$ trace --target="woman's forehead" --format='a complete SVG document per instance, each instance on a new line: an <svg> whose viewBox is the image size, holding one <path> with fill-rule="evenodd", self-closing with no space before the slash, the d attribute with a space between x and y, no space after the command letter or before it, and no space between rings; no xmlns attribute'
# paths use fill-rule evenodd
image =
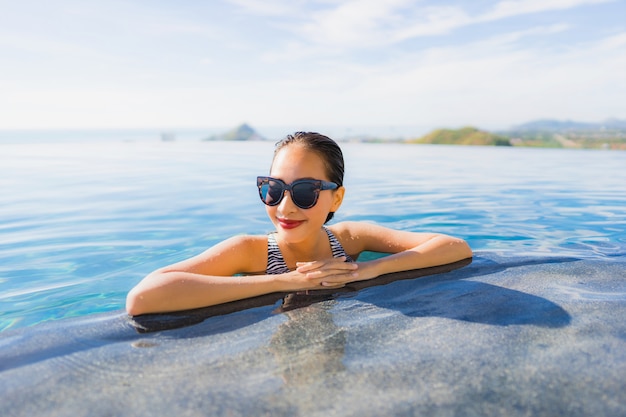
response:
<svg viewBox="0 0 626 417"><path fill-rule="evenodd" d="M324 161L318 153L301 145L291 144L279 150L275 156L270 170L271 175L284 180L292 181L302 178L308 178L327 179L325 165Z"/></svg>

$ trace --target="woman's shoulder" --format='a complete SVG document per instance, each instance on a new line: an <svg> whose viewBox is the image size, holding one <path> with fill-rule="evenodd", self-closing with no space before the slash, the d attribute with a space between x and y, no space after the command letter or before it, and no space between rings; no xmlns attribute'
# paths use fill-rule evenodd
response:
<svg viewBox="0 0 626 417"><path fill-rule="evenodd" d="M256 273L264 269L267 261L267 235L252 235L242 234L230 237L216 245L206 251L207 258L220 259L220 262L226 262L232 265L237 271L234 273L248 273L252 272Z"/></svg>
<svg viewBox="0 0 626 417"><path fill-rule="evenodd" d="M242 234L232 236L222 241L207 249L203 254L206 257L210 257L221 256L232 253L245 256L246 257L252 257L258 254L264 254L267 247L267 235L254 235Z"/></svg>
<svg viewBox="0 0 626 417"><path fill-rule="evenodd" d="M340 242L347 252L353 254L360 253L364 248L363 244L367 241L369 235L368 228L368 224L364 222L348 221L340 222L327 227L335 236Z"/></svg>
<svg viewBox="0 0 626 417"><path fill-rule="evenodd" d="M255 249L259 247L263 247L267 246L268 235L260 235L244 234L239 235L235 235L229 238L221 243L229 246L242 247L247 247L251 249Z"/></svg>
<svg viewBox="0 0 626 417"><path fill-rule="evenodd" d="M348 221L335 224L329 228L335 235L348 253L359 253L363 251L379 251L388 247L389 243L401 239L406 232L397 231L371 222L363 221Z"/></svg>
<svg viewBox="0 0 626 417"><path fill-rule="evenodd" d="M351 221L342 221L344 222L339 222L325 227L331 231L334 234L339 237L350 233L356 228L354 227L358 225L357 222Z"/></svg>
<svg viewBox="0 0 626 417"><path fill-rule="evenodd" d="M380 228L380 226L376 226L375 224L366 222L358 221L343 221L345 222L340 222L327 227L338 237L341 238L357 238L361 235L366 234L373 228Z"/></svg>

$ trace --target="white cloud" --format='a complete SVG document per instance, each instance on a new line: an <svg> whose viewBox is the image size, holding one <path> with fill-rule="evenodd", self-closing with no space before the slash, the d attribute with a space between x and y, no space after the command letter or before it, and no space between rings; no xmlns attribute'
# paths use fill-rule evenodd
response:
<svg viewBox="0 0 626 417"><path fill-rule="evenodd" d="M263 16L282 16L293 15L299 10L301 10L306 2L304 1L293 0L289 1L279 0L227 0L227 2L236 6L245 12L251 14Z"/></svg>
<svg viewBox="0 0 626 417"><path fill-rule="evenodd" d="M341 2L335 7L313 12L306 16L300 16L302 21L292 24L291 29L306 42L315 45L321 45L335 49L348 48L370 48L390 44L413 37L446 33L455 28L468 24L472 21L460 8L444 6L421 6L412 1L402 0L385 1L369 0L355 0L347 2Z"/></svg>
<svg viewBox="0 0 626 417"><path fill-rule="evenodd" d="M472 18L465 13L462 9L455 7L428 7L413 12L413 19L407 19L402 28L398 28L390 39L394 41L399 41L411 38L425 36L429 36L448 33L453 30L473 23Z"/></svg>
<svg viewBox="0 0 626 417"><path fill-rule="evenodd" d="M626 51L624 34L612 35L600 40L544 52L542 44L524 43L524 39L567 31L567 25L556 24L519 31L461 45L430 48L411 54L403 54L392 61L358 65L350 62L338 62L332 67L321 67L266 86L269 91L293 91L299 95L281 94L282 102L290 104L282 110L287 114L297 115L299 106L316 103L317 110L308 112L307 116L331 119L336 122L355 123L360 119L376 124L401 124L411 120L417 124L477 124L483 127L504 127L536 118L553 117L586 120L601 120L610 116L623 117L624 113L615 114L615 105L626 90Z"/></svg>
<svg viewBox="0 0 626 417"><path fill-rule="evenodd" d="M497 34L490 37L478 40L468 44L452 46L453 49L458 49L457 54L464 54L466 50L473 51L474 54L486 54L496 56L504 49L509 52L521 52L530 50L533 39L549 39L550 35L558 34L572 29L569 24L561 23L557 23L552 25L532 27L523 30ZM542 53L540 50L533 52L538 55Z"/></svg>
<svg viewBox="0 0 626 417"><path fill-rule="evenodd" d="M584 5L611 2L616 0L508 0L497 3L493 9L478 19L480 21L494 20L531 13L536 13L548 11L568 9Z"/></svg>
<svg viewBox="0 0 626 417"><path fill-rule="evenodd" d="M599 42L597 49L599 50L606 51L610 52L617 49L626 47L626 32L622 32L624 33L619 33L608 37ZM626 82L626 77L624 77L624 78ZM626 71L623 72L626 73Z"/></svg>
<svg viewBox="0 0 626 417"><path fill-rule="evenodd" d="M444 124L452 119L462 124L467 123L504 127L513 120L520 122L536 118L550 117L601 120L611 115L619 98L626 90L626 81L623 76L626 71L626 49L624 45L624 35L620 34L602 40L548 55L537 49L508 46L497 39L454 47L432 49L419 56L414 56L381 72L360 88L360 96L374 101L395 96L395 106L404 113L398 115L398 119L406 118L416 107L421 113L415 112L415 117ZM485 48L486 43L499 43L499 49ZM515 34L509 38L517 38L520 34Z"/></svg>
<svg viewBox="0 0 626 417"><path fill-rule="evenodd" d="M460 7L451 6L429 5L407 0L380 1L376 0L353 0L337 3L317 11L292 16L296 22L288 26L302 41L304 45L311 47L319 45L339 53L342 49L359 48L369 49L380 46L389 45L412 38L445 34L466 26L527 14L566 9L593 4L611 2L616 0L528 0L502 1L482 14L470 15ZM236 0L243 2L257 2L250 0Z"/></svg>
<svg viewBox="0 0 626 417"><path fill-rule="evenodd" d="M338 44L344 46L357 46L365 44L379 44L387 42L384 38L389 26L394 27L401 19L400 12L405 5L406 1L397 1L356 0L342 3L336 8L312 13L310 21L299 28L299 32L315 43L330 44Z"/></svg>

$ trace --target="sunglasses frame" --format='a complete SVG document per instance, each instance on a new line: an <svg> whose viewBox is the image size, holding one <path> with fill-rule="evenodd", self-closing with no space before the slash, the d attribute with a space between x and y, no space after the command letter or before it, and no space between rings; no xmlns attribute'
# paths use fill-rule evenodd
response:
<svg viewBox="0 0 626 417"><path fill-rule="evenodd" d="M334 190L339 188L339 185L333 182L315 179L300 179L288 184L279 179L267 176L257 176L257 185L261 201L268 206L277 206L283 199L286 191L290 191L292 202L298 207L302 209L308 209L314 207L317 203L321 191L326 190ZM300 205L294 197L293 187L303 183L306 184L312 184L315 186L314 191L315 196L311 205L307 206ZM269 184L270 181L278 183L282 186L281 197L269 204L264 198L262 188L265 184Z"/></svg>

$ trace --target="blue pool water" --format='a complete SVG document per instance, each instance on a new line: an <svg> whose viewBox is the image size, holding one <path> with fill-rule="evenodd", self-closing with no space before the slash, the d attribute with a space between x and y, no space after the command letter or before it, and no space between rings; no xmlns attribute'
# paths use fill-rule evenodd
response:
<svg viewBox="0 0 626 417"><path fill-rule="evenodd" d="M188 139L162 143L158 138L127 141L113 134L96 140L42 141L36 143L0 142L0 331L36 325L47 321L122 309L127 291L151 270L197 253L232 234L268 232L272 228L254 188L254 177L268 171L274 144L267 142L223 143ZM344 143L347 195L335 221L364 219L399 229L448 233L466 239L478 254L482 251L509 256L565 256L580 259L605 259L626 254L626 153L614 151L571 150Z"/></svg>

